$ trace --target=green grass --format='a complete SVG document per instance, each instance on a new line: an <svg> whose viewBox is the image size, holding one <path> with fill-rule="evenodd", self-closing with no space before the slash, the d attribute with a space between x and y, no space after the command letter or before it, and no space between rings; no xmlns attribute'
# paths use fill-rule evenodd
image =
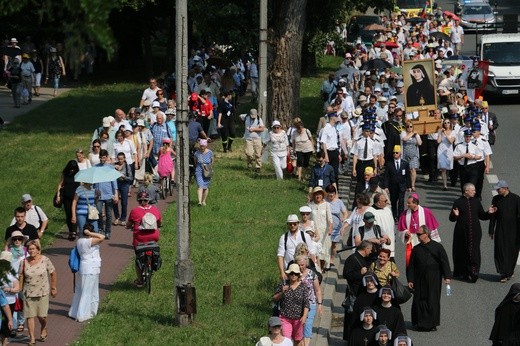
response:
<svg viewBox="0 0 520 346"><path fill-rule="evenodd" d="M182 328L173 326L174 313L173 276L176 247L176 203L166 210L161 239L163 266L154 276L152 294L134 288L132 284L135 274L131 263L125 268L102 304L98 316L86 325L76 345L243 345L252 344L266 333L266 321L271 311L270 298L278 278L276 263L276 250L279 237L285 230L285 220L288 214L296 212L305 202L305 187L294 180L276 181L268 164L260 176L247 172L242 140L236 140L233 154L222 154L219 141L212 146L216 154L215 173L210 190L207 208L191 205L191 253L195 268L195 285L197 292L197 312L194 325ZM3 183L0 187L4 208L0 208L0 215L5 225L9 222L22 194L31 193L36 204L42 206L50 218L49 231L43 241L44 246L48 246L64 224L64 213L52 207L52 200L63 166L72 158L77 147L87 148L93 131L100 124L102 117L113 114L116 106L126 110L137 103L145 85L123 83L118 84L104 84L76 89L17 119L3 131L0 141L3 150L3 162L8 164L0 165L0 178ZM321 113L321 104L318 92L326 73L335 70L342 59L326 57L319 76L302 79L302 117L313 129ZM232 285L232 304L222 305L223 285ZM196 185L190 185L191 201L196 201ZM241 112L252 105L244 103Z"/></svg>

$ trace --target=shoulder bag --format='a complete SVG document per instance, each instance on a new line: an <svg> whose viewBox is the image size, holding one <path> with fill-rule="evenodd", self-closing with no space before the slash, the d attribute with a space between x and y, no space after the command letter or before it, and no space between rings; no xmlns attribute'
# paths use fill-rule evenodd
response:
<svg viewBox="0 0 520 346"><path fill-rule="evenodd" d="M211 163L207 164L202 164L203 172L203 176L206 178L210 178L214 175L213 164Z"/></svg>
<svg viewBox="0 0 520 346"><path fill-rule="evenodd" d="M87 216L89 220L98 220L99 218L99 212L96 207L97 206L94 206L89 203L89 200L88 195L87 197L85 193L88 209L88 216Z"/></svg>
<svg viewBox="0 0 520 346"><path fill-rule="evenodd" d="M407 302L412 296L412 294L407 286L405 286L399 281L397 277L392 277L394 276L389 275L389 279L391 283L391 287L394 293L394 299L397 304L403 304Z"/></svg>

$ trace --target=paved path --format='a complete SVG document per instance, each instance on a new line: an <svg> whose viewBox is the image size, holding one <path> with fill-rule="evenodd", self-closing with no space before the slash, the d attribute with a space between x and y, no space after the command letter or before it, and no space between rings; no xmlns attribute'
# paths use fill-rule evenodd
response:
<svg viewBox="0 0 520 346"><path fill-rule="evenodd" d="M57 237L53 244L43 250L43 254L49 257L56 268L58 281L58 294L56 298L51 298L48 319L48 338L45 344L52 345L71 345L79 336L83 328L88 322L79 323L68 317L68 312L73 296L73 276L68 266L68 259L71 248L76 244L67 240L68 231L63 231ZM104 241L101 245L102 268L100 278L100 302L104 299L119 275L133 258L134 253L132 245L132 232L120 226L113 226L111 239ZM11 122L16 117L24 114L36 108L47 101L53 99L52 89L43 88L39 97L35 97L30 105L14 108L9 89L0 86L0 115L6 123ZM28 338L28 333L26 328L24 333L10 340L11 345L27 344ZM132 189L132 195L129 199L128 212L137 205L136 197L136 189ZM173 202L174 198L170 197L167 201L161 200L158 205L159 209L163 211ZM38 341L40 334L39 323L36 321L35 335ZM134 289L133 280L128 283L129 289ZM60 89L61 94L71 89Z"/></svg>
<svg viewBox="0 0 520 346"><path fill-rule="evenodd" d="M33 98L32 102L28 105L22 105L21 108L14 108L14 102L11 95L11 90L4 86L0 86L0 116L6 124L10 122L17 116L22 115L38 107L47 101L52 100L53 98L53 89L44 87L40 89L40 96ZM58 90L58 96L70 90L70 88L63 88Z"/></svg>

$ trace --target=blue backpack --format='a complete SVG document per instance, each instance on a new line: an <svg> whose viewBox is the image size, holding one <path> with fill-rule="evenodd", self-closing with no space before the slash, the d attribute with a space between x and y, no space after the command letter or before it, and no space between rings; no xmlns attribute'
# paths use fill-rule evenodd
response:
<svg viewBox="0 0 520 346"><path fill-rule="evenodd" d="M76 246L71 250L68 263L72 273L75 273L79 271L80 267L80 258L79 253Z"/></svg>

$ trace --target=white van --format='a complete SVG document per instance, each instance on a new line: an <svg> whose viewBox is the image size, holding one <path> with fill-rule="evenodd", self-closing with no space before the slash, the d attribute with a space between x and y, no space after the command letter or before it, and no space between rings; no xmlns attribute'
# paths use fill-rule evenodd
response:
<svg viewBox="0 0 520 346"><path fill-rule="evenodd" d="M506 96L509 95L518 95L520 92L520 34L489 34L480 37L479 50L479 55L481 60L489 60L489 70L488 81L484 91L490 94Z"/></svg>

